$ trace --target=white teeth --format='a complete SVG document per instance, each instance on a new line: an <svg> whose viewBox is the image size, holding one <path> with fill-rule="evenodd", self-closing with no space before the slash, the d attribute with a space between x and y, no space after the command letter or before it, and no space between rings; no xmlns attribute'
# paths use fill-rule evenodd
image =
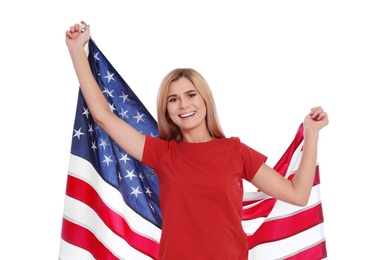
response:
<svg viewBox="0 0 378 260"><path fill-rule="evenodd" d="M181 118L182 116L182 118L191 116L195 114L195 112L190 112L192 113L188 113L180 115Z"/></svg>

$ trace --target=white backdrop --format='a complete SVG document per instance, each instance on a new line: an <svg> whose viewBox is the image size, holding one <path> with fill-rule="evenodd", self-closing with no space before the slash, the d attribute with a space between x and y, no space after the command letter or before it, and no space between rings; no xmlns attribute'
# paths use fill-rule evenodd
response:
<svg viewBox="0 0 378 260"><path fill-rule="evenodd" d="M375 206L377 195L377 102L378 68L377 5L372 1L225 1L112 1L24 1L0 3L1 41L1 132L2 142L0 195L2 208L0 217L1 259L58 259L58 254L69 156L78 90L78 84L65 43L65 31L74 23L84 20L91 25L92 37L101 50L154 116L156 92L162 78L170 70L177 67L193 67L203 74L211 86L215 96L221 121L227 136L239 136L245 143L269 156L268 163L273 166L289 145L305 115L312 106L322 105L329 114L331 124L321 131L319 154L322 193L327 248L330 259L372 259L376 254L376 241L369 236L377 234Z"/></svg>

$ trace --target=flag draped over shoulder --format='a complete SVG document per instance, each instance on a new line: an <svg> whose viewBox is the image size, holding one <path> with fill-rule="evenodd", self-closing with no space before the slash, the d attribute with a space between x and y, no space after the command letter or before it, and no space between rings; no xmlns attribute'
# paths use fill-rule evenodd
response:
<svg viewBox="0 0 378 260"><path fill-rule="evenodd" d="M59 257L63 260L78 259L127 259L134 260L157 259L162 221L159 200L158 180L154 170L135 160L124 151L94 122L82 95L79 89L78 100L72 140L63 217ZM242 225L248 236L249 248L249 259L259 260L278 259L306 260L311 259L326 259L327 255L326 250L320 190L319 165L318 167L308 206L298 207L278 201L259 191L253 192L245 192ZM91 38L90 38L88 59L95 78L114 113L145 135L158 136L156 122L135 94L102 53ZM289 147L274 168L287 178L292 178L299 164L303 142L302 124Z"/></svg>

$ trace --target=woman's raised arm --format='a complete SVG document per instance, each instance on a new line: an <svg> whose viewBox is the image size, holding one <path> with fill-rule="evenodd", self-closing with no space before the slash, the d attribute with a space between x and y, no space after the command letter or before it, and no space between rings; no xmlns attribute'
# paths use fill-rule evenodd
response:
<svg viewBox="0 0 378 260"><path fill-rule="evenodd" d="M76 24L70 27L70 29L66 31L66 44L68 48L76 74L79 81L80 87L91 114L94 120L119 146L134 158L140 161L142 160L145 138L145 136L114 114L111 110L106 99L92 74L86 53L84 47L88 43L90 36L90 26L82 21L81 24Z"/></svg>
<svg viewBox="0 0 378 260"><path fill-rule="evenodd" d="M319 131L329 123L328 114L320 107L314 107L305 118L303 123L304 127L304 142L301 160L295 176L292 181L282 177L279 173L265 164L262 165L252 180L252 183L258 188L264 192L280 200L299 206L305 206L308 201L313 183L316 169L317 153L318 147Z"/></svg>

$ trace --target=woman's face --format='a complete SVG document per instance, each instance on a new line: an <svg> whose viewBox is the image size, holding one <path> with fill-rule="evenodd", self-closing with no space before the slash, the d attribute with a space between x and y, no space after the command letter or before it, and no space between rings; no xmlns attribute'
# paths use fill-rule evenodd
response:
<svg viewBox="0 0 378 260"><path fill-rule="evenodd" d="M192 83L186 77L181 77L176 81L172 82L169 86L168 92L167 109L169 118L180 128L182 132L189 131L196 129L206 129L206 123L205 119L206 115L206 105L204 100L200 94L197 91Z"/></svg>

